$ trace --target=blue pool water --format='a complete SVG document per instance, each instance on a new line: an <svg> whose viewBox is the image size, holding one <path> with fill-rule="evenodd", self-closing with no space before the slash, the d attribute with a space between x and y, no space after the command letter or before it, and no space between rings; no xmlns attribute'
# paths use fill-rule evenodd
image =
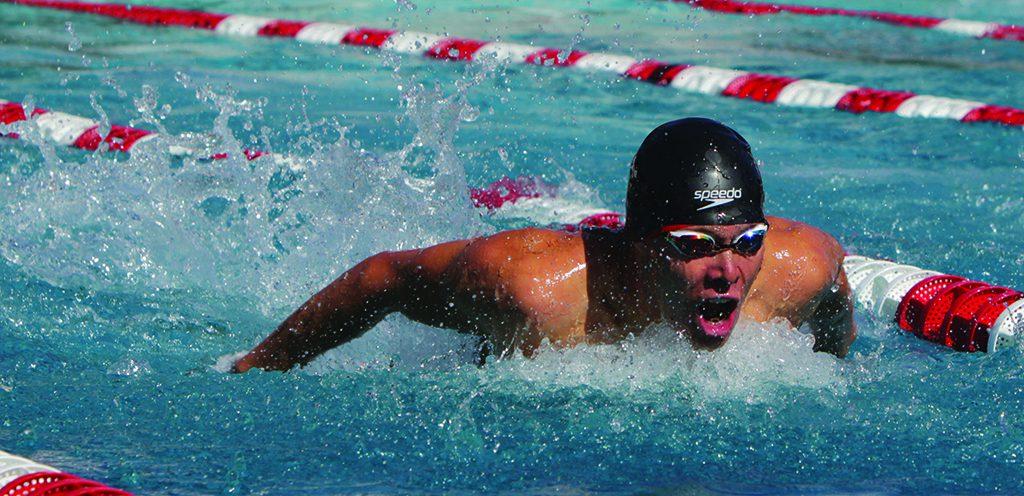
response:
<svg viewBox="0 0 1024 496"><path fill-rule="evenodd" d="M181 163L154 149L120 157L55 148L32 137L0 145L0 447L141 494L546 493L1015 493L1024 490L1024 358L1019 348L988 355L955 353L903 335L890 324L858 315L861 334L847 360L811 352L809 337L778 324L743 326L724 349L700 354L658 330L620 346L594 346L472 366L470 342L452 333L395 318L301 372L224 374L226 357L253 346L306 297L368 254L557 220L565 208L622 207L628 160L645 133L660 122L686 115L714 116L749 138L763 166L770 212L819 225L853 251L1024 289L1024 136L1019 129L781 107L689 94L585 72L518 66L496 68L430 61L344 47L307 47L288 40L228 39L201 32L130 25L100 18L0 5L0 98L166 132L195 147L269 149L303 158L308 169L293 175L261 162ZM160 4L277 17L340 21L645 56L1023 106L1021 44L978 40L851 19L723 16L657 1L492 2L479 6L416 1L223 1ZM519 174L539 175L561 187L561 210L523 209L483 218L469 203L465 187ZM1024 0L821 1L816 3L1024 24Z"/></svg>

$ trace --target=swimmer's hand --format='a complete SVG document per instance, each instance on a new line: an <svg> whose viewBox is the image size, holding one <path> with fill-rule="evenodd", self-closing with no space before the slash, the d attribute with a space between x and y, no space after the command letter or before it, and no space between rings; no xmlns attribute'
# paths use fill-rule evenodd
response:
<svg viewBox="0 0 1024 496"><path fill-rule="evenodd" d="M246 372L251 369L253 365L251 360L249 360L249 355L245 356L235 362L230 369L230 373L242 373Z"/></svg>
<svg viewBox="0 0 1024 496"><path fill-rule="evenodd" d="M230 373L244 373L253 368L268 370L286 371L290 369L295 365L296 361L290 359L279 354L274 354L269 352L261 345L234 362L230 369Z"/></svg>

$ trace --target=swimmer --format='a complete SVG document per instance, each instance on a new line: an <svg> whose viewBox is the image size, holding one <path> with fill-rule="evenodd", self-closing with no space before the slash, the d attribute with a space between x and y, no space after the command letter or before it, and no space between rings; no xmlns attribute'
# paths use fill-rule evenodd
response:
<svg viewBox="0 0 1024 496"><path fill-rule="evenodd" d="M815 339L814 350L845 356L856 335L850 290L842 265L844 250L833 237L807 224L763 214L763 183L748 142L732 129L710 119L686 118L661 125L648 135L633 158L627 191L626 220L622 230L588 229L575 233L536 228L519 229L473 239L453 241L421 249L376 254L354 266L302 305L259 345L235 363L233 370L289 370L364 334L389 314L397 312L417 322L480 336L482 354L508 355L516 350L529 357L546 341L555 347L618 342L655 324L668 324L698 349L714 349L724 344L740 318L760 322L782 318L794 327L807 326Z"/></svg>

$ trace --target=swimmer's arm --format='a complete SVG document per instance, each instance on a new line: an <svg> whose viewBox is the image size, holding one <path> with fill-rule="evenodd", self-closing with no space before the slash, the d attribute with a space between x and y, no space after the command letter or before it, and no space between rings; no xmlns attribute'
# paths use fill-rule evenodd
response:
<svg viewBox="0 0 1024 496"><path fill-rule="evenodd" d="M427 297L421 289L437 282L431 279L439 276L465 242L452 242L421 250L380 253L365 260L355 266L311 298L283 322L262 342L234 365L233 372L244 372L254 367L269 370L288 370L297 365L305 365L324 352L357 338L373 327L389 314L401 308L406 301Z"/></svg>
<svg viewBox="0 0 1024 496"><path fill-rule="evenodd" d="M808 324L815 339L814 350L830 353L840 357L845 357L856 336L856 328L853 318L853 308L852 293L844 271L840 270L837 280L824 289L822 296L816 308L808 320Z"/></svg>

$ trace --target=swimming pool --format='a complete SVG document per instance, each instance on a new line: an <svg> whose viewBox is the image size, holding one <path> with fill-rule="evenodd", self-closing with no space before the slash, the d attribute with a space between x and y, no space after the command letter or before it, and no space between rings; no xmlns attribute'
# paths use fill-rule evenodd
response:
<svg viewBox="0 0 1024 496"><path fill-rule="evenodd" d="M0 97L179 135L187 130L216 135L184 137L197 146L266 149L311 159L299 175L234 159L211 164L181 163L161 154L95 155L32 141L0 143L0 402L0 447L141 494L447 493L818 492L1015 492L1024 484L1024 362L1017 348L989 355L953 353L860 314L860 337L846 360L811 353L809 338L779 326L744 326L725 349L710 355L690 352L671 336L655 333L624 345L583 348L472 367L470 344L458 335L394 319L300 373L226 375L217 361L253 345L309 295L354 262L379 250L406 248L528 224L553 222L583 207L622 208L628 162L641 138L657 123L687 114L717 117L749 138L764 171L769 211L824 227L852 252L888 258L1019 288L1024 287L1023 139L1019 128L782 107L678 92L604 75L521 66L495 67L438 62L348 47L307 47L288 40L228 39L201 32L130 25L100 18L0 5L0 40ZM446 3L360 1L343 6L305 0L259 4L232 1L177 6L278 17L346 21L507 41L539 43L812 78L1020 106L1020 45L846 19L725 16L660 2L502 2L474 9ZM558 208L509 210L481 218L464 191L506 175L538 175L560 187ZM900 2L902 12L1023 23L1024 1ZM896 10L889 2L814 3Z"/></svg>

